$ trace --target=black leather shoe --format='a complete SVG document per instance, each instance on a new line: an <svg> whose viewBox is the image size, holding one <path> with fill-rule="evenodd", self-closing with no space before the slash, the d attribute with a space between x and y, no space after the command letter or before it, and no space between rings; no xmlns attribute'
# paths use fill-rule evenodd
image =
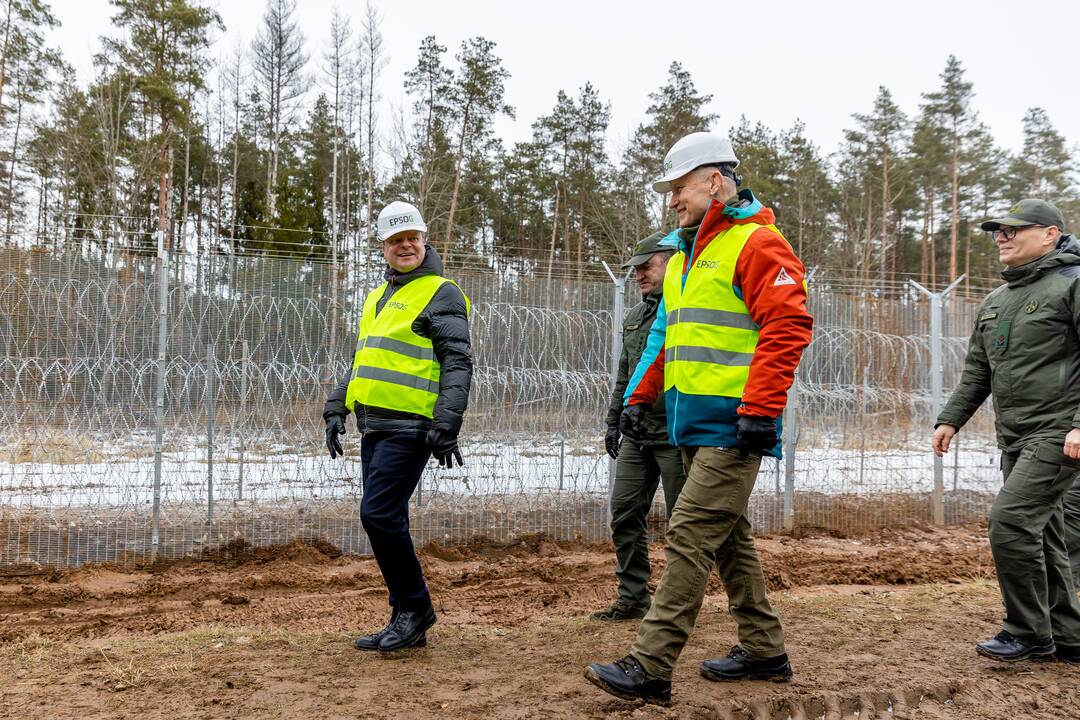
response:
<svg viewBox="0 0 1080 720"><path fill-rule="evenodd" d="M387 626L376 632L357 638L354 642L354 647L359 650L377 650L380 642L382 638L388 631L393 624L397 616L397 612L395 609Z"/></svg>
<svg viewBox="0 0 1080 720"><path fill-rule="evenodd" d="M589 681L606 692L625 700L640 700L650 703L667 706L671 704L671 682L650 676L633 656L628 656L609 664L592 663L585 669L584 674Z"/></svg>
<svg viewBox="0 0 1080 720"><path fill-rule="evenodd" d="M1080 646L1071 646L1056 644L1054 658L1062 662L1070 664L1080 664Z"/></svg>
<svg viewBox="0 0 1080 720"><path fill-rule="evenodd" d="M1052 639L1033 642L1020 639L1003 630L990 640L977 644L976 649L978 654L998 661L1013 662L1029 658L1047 657L1055 655L1055 645Z"/></svg>
<svg viewBox="0 0 1080 720"><path fill-rule="evenodd" d="M705 660L700 667L700 674L705 678L716 681L751 680L767 680L775 682L787 682L794 675L787 654L766 658L753 656L736 644L725 658Z"/></svg>
<svg viewBox="0 0 1080 720"><path fill-rule="evenodd" d="M426 630L436 622L436 616L432 606L422 611L399 611L398 615L387 629L379 642L378 649L383 652L388 652L413 647L421 647L426 645Z"/></svg>

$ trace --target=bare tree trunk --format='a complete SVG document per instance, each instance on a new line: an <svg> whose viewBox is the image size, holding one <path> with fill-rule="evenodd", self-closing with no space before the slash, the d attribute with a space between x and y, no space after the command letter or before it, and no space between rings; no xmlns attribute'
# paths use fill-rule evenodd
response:
<svg viewBox="0 0 1080 720"><path fill-rule="evenodd" d="M936 245L934 236L935 232L933 212L933 197L931 193L928 197L928 210L930 214L929 237L929 281L931 289L935 288L937 283L936 250Z"/></svg>
<svg viewBox="0 0 1080 720"><path fill-rule="evenodd" d="M925 287L928 282L930 263L930 215L931 211L930 194L929 189L926 187L923 215L922 242L922 247L920 273L920 281Z"/></svg>
<svg viewBox="0 0 1080 720"><path fill-rule="evenodd" d="M558 182L556 179L555 186L555 199L552 220L552 230L551 239L548 262L547 279L550 286L551 281L556 248L557 230L559 222L559 191Z"/></svg>
<svg viewBox="0 0 1080 720"><path fill-rule="evenodd" d="M190 165L190 128L186 126L184 135L185 147L183 182L181 204L181 215L179 239L179 244L181 251L186 250L189 205ZM199 257L196 255L196 292L198 291L201 278L201 269Z"/></svg>
<svg viewBox="0 0 1080 720"><path fill-rule="evenodd" d="M159 171L158 188L158 230L164 233L167 239L171 241L169 216L171 207L172 189L172 145L169 141L170 123L164 107L161 111L161 145L159 149L158 166Z"/></svg>
<svg viewBox="0 0 1080 720"><path fill-rule="evenodd" d="M12 20L12 16L14 3L10 0L6 4L6 13L4 29L4 35L2 52L0 52L0 121L2 121L3 111L3 105L2 101L6 78L6 60L9 55Z"/></svg>
<svg viewBox="0 0 1080 720"><path fill-rule="evenodd" d="M949 279L954 279L957 275L958 223L959 223L958 212L959 159L958 140L954 139L952 151L952 172L951 205L950 248Z"/></svg>
<svg viewBox="0 0 1080 720"><path fill-rule="evenodd" d="M584 201L585 193L582 191L579 201L579 224L577 244L577 262L579 267L583 267L584 231L585 224L584 219Z"/></svg>
<svg viewBox="0 0 1080 720"><path fill-rule="evenodd" d="M456 213L461 181L462 168L464 160L464 148L470 115L471 107L466 105L462 119L462 128L460 133L455 166L455 178L452 192L450 208L447 223L447 229L443 255L444 262L449 258L453 235L454 218Z"/></svg>
<svg viewBox="0 0 1080 720"><path fill-rule="evenodd" d="M16 91L16 117L11 149L11 154L8 173L7 204L6 232L10 240L13 228L15 199L14 192L14 181L17 169L17 161L18 143L21 126L22 114L22 96Z"/></svg>
<svg viewBox="0 0 1080 720"><path fill-rule="evenodd" d="M797 250L800 260L804 260L804 232L805 220L804 193L802 183L796 183L796 197L798 218L797 235Z"/></svg>
<svg viewBox="0 0 1080 720"><path fill-rule="evenodd" d="M880 281L883 288L885 283L889 252L889 198L888 194L889 184L889 169L888 164L889 160L888 145L883 145L883 166L882 190L881 205L881 250L882 256L880 260Z"/></svg>
<svg viewBox="0 0 1080 720"><path fill-rule="evenodd" d="M872 233L873 222L872 221L872 201L873 197L871 193L867 191L866 196L866 222L864 231L865 237L863 248L863 255L861 265L861 273L864 281L869 282L871 275Z"/></svg>

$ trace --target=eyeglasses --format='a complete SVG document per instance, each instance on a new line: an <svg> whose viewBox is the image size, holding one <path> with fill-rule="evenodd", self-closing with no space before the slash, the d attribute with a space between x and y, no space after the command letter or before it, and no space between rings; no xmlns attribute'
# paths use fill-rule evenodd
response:
<svg viewBox="0 0 1080 720"><path fill-rule="evenodd" d="M1031 224L1031 225L1012 227L1000 227L992 233L994 237L1001 235L1005 240L1010 241L1014 239L1018 232L1030 228L1044 228L1048 226Z"/></svg>

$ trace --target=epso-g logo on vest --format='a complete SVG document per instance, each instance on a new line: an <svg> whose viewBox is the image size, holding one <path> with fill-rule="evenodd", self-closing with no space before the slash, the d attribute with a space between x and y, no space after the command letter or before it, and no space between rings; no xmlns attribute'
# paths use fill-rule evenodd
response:
<svg viewBox="0 0 1080 720"><path fill-rule="evenodd" d="M391 300L387 302L387 306L391 308L403 311L407 311L409 309L407 304L402 303Z"/></svg>
<svg viewBox="0 0 1080 720"><path fill-rule="evenodd" d="M720 262L715 260L708 260L700 259L695 263L695 267L701 269L718 269L720 266Z"/></svg>
<svg viewBox="0 0 1080 720"><path fill-rule="evenodd" d="M404 215L398 216L390 218L388 222L389 227L393 227L398 225L407 224L415 221L414 220L411 214L406 214Z"/></svg>

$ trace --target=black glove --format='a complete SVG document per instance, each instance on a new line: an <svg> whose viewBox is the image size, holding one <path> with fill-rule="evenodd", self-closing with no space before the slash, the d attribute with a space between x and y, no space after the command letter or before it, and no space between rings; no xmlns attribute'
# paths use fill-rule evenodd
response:
<svg viewBox="0 0 1080 720"><path fill-rule="evenodd" d="M455 458L458 466L463 466L463 459L457 443L457 433L444 428L434 426L427 431L426 442L431 447L432 453L438 462L439 466L448 469L453 467Z"/></svg>
<svg viewBox="0 0 1080 720"><path fill-rule="evenodd" d="M764 454L774 448L778 440L776 420L775 418L742 415L738 418L736 426L736 446L744 456L750 453Z"/></svg>
<svg viewBox="0 0 1080 720"><path fill-rule="evenodd" d="M610 425L607 430L604 441L606 452L612 459L616 459L618 455L620 447L620 432L617 425Z"/></svg>
<svg viewBox="0 0 1080 720"><path fill-rule="evenodd" d="M620 416L619 427L623 435L634 440L641 440L644 430L644 423L645 417L651 409L651 406L643 404L637 404L624 407Z"/></svg>
<svg viewBox="0 0 1080 720"><path fill-rule="evenodd" d="M335 459L344 454L338 436L346 433L344 418L339 415L330 415L325 420L326 424L325 435L326 443L331 459Z"/></svg>

